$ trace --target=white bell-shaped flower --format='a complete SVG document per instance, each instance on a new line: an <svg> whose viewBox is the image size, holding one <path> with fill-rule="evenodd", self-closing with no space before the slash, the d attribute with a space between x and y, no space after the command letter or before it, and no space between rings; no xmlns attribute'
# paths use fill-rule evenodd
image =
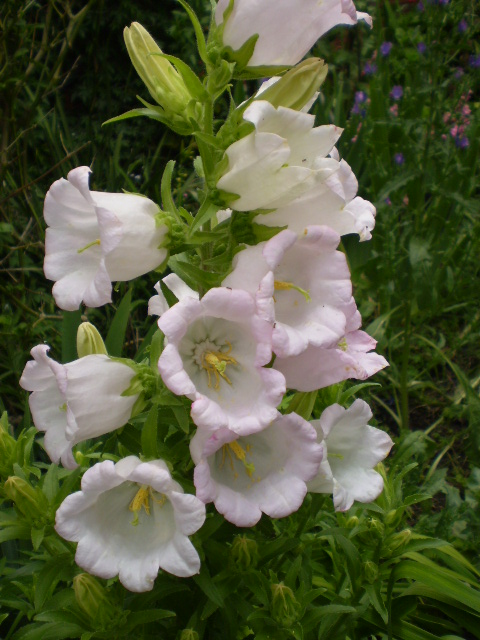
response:
<svg viewBox="0 0 480 640"><path fill-rule="evenodd" d="M264 0L234 0L232 12L224 20L224 15L230 4L229 0L219 0L215 15L217 25L223 24L223 42L234 50L238 50L247 40L256 34L260 35L247 66L282 65L294 65L299 62L321 36L338 24L352 25L361 19L366 20L371 27L372 22L370 16L356 11L352 0Z"/></svg>
<svg viewBox="0 0 480 640"><path fill-rule="evenodd" d="M205 519L205 506L196 496L184 494L180 485L172 479L166 464L161 460L142 463L137 457L129 456L114 464L111 460L96 464L83 475L80 492L69 495L57 510L55 527L58 534L70 541L78 542L75 559L78 565L93 575L106 579L118 576L121 583L130 591L139 592L152 590L159 568L179 577L189 577L199 572L200 560L197 552L188 537L201 527Z"/></svg>
<svg viewBox="0 0 480 640"><path fill-rule="evenodd" d="M373 468L388 455L393 444L389 435L383 431L367 424L372 417L372 413L368 404L358 398L347 410L336 403L325 409L320 418L311 422L317 431L319 441L324 443L324 457L317 476L308 483L308 491L316 493L332 493L335 511L347 511L355 500L364 503L373 502L383 490L383 477Z"/></svg>
<svg viewBox="0 0 480 640"><path fill-rule="evenodd" d="M324 181L319 183L296 199L272 212L256 216L254 222L266 226L281 227L285 226L301 235L309 225L326 225L341 235L357 233L363 242L372 238L371 233L375 225L376 210L373 204L356 195L358 190L358 182L348 163L344 160L340 160L338 170Z"/></svg>
<svg viewBox="0 0 480 640"><path fill-rule="evenodd" d="M317 474L323 453L322 446L317 443L317 434L310 424L294 413L279 416L267 429L248 436L240 437L227 429L221 429L211 434L199 429L190 443L192 457L196 465L194 476L197 496L205 503L214 502L216 509L228 520L238 526L246 527L255 525L263 513L275 518L284 517L299 509L307 492L306 482Z"/></svg>
<svg viewBox="0 0 480 640"><path fill-rule="evenodd" d="M283 107L274 108L268 101L256 100L245 110L244 118L255 125L256 130L227 147L228 169L216 184L219 189L240 196L229 203L230 208L239 211L246 211L258 209L274 209L285 205L321 183L339 169L338 161L328 156L343 131L334 125L314 126L314 115Z"/></svg>
<svg viewBox="0 0 480 640"><path fill-rule="evenodd" d="M256 296L258 308L274 323L273 338L273 351L277 356L284 357L300 354L309 344L321 347L334 345L345 335L346 317L356 310L348 266L344 254L336 250L341 238L328 227L310 226L300 238L293 231L284 230L267 242L247 247L235 256L233 270L221 284L244 289Z"/></svg>
<svg viewBox="0 0 480 640"><path fill-rule="evenodd" d="M200 300L187 296L163 314L158 321L158 326L165 333L167 343L159 359L158 367L164 383L173 393L186 396L193 400L191 415L197 426L213 430L225 427L240 435L256 432L266 427L278 414L276 407L280 402L285 391L284 376L273 369L265 367L271 360L272 330L270 323L256 314L254 298L244 291L222 287L212 289Z"/></svg>
<svg viewBox="0 0 480 640"><path fill-rule="evenodd" d="M47 278L54 281L53 294L58 307L67 310L76 310L82 301L89 307L98 307L111 301L112 282L131 280L156 268L165 261L169 252L161 246L166 240L168 229L165 224L157 224L156 216L160 213L159 207L147 198L133 194L90 192L89 185L89 167L79 167L69 172L67 179L59 179L52 185L45 198L44 217L48 227L46 231L44 272Z"/></svg>
<svg viewBox="0 0 480 640"><path fill-rule="evenodd" d="M64 466L71 469L77 466L72 454L72 447L82 441L108 433L123 426L130 419L133 407L139 394L123 396L137 372L128 365L100 354L89 355L64 365L57 362L48 357L49 346L39 344L30 351L34 359L26 364L19 384L31 393L29 403L34 424L39 431L45 432L44 443L45 448L52 461L57 464L61 461Z"/></svg>

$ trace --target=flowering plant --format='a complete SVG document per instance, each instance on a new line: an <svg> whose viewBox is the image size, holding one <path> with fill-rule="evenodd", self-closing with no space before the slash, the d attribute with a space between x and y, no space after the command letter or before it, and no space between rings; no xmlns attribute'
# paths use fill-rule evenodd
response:
<svg viewBox="0 0 480 640"><path fill-rule="evenodd" d="M369 504L380 497L387 477L381 463L394 443L386 433L368 424L373 415L365 401L353 398L366 384L346 388L347 379L365 380L388 365L362 326L340 237L351 233L368 242L375 227L375 206L359 196L356 175L334 146L343 132L333 124L319 124L308 112L326 75L325 62L314 58L301 61L318 37L337 24L351 25L370 16L357 13L351 0L306 1L261 4L247 0L217 3L207 40L193 10L182 2L193 24L206 74L201 80L185 62L162 52L150 34L137 22L125 30L125 43L133 64L156 104L148 103L114 119L143 116L157 120L180 135L191 136L198 153L193 165L202 187L197 211L179 207L172 191L173 161L167 164L161 182L160 204L138 194L89 191L90 168L81 166L53 184L45 199L46 242L45 275L55 282L52 292L59 307L67 311L110 304L116 282L152 275L152 299L141 301L152 325L138 362L111 356L93 325L79 324L76 361L61 364L48 356L45 344L34 347L19 384L30 393L31 414L49 459L73 472L55 508L55 531L65 543L76 543L75 559L77 566L111 586L116 579L130 592L154 591L168 575L191 579L222 608L225 596L209 576L209 566L215 566L215 544L208 537L222 528L222 543L231 550L232 577L256 564L259 544L234 529L253 527L265 541L284 540L290 522L294 549L309 517L319 528L323 511L345 512L356 502ZM234 637L303 637L302 618L320 593L297 594L272 575L263 620L258 608L244 613L249 625ZM214 108L236 79L258 79L273 76L241 105L231 100L229 113L220 121ZM181 634L182 640L205 631L203 620L213 613L210 604L184 621L193 635ZM82 574L75 576L79 604L85 605L85 589L100 590L101 583ZM20 480L10 482L10 495L21 505L28 493ZM266 585L248 576L244 580L258 596ZM279 39L278 25L292 24L288 41ZM407 539L388 538L392 552ZM398 506L389 494L384 499L390 513ZM319 494L332 495L331 507Z"/></svg>

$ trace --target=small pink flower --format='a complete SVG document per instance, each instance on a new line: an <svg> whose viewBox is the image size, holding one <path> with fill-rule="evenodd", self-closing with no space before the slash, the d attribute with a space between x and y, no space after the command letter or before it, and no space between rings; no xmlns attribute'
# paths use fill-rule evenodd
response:
<svg viewBox="0 0 480 640"><path fill-rule="evenodd" d="M391 106L389 110L391 114L395 117L399 116L398 115L398 104L395 104Z"/></svg>
<svg viewBox="0 0 480 640"><path fill-rule="evenodd" d="M459 126L455 125L450 129L450 134L452 137L456 137L458 133L458 127Z"/></svg>
<svg viewBox="0 0 480 640"><path fill-rule="evenodd" d="M409 198L408 195L405 195L402 201L405 206L408 206L409 202Z"/></svg>
<svg viewBox="0 0 480 640"><path fill-rule="evenodd" d="M447 124L449 122L451 115L451 113L450 112L446 112L443 116L443 120L444 124Z"/></svg>

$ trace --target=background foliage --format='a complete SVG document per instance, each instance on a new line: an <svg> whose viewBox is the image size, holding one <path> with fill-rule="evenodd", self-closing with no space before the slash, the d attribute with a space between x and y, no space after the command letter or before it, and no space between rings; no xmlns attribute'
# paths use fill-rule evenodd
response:
<svg viewBox="0 0 480 640"><path fill-rule="evenodd" d="M31 346L47 340L61 362L73 360L72 344L81 313L60 313L55 307L42 271L44 230L42 210L44 196L51 183L82 163L93 166L93 188L106 191L137 190L159 202L160 178L167 160L176 159L176 200L195 206L194 148L158 124L143 118L100 127L102 122L137 105L135 95L147 96L129 61L122 39L123 27L135 20L145 25L166 52L184 58L199 74L192 27L177 3L121 0L4 0L0 8L0 118L2 129L0 148L0 342L0 408L5 411L0 436L2 482L12 475L22 478L34 493L24 507L3 484L0 535L3 558L0 570L1 633L3 638L119 637L176 638L188 626L204 638L356 638L480 638L478 591L466 587L478 581L480 517L480 403L478 258L480 222L479 185L480 20L475 0L408 2L358 1L356 7L373 13L375 30L338 28L322 39L314 52L327 60L330 72L315 110L319 124L330 122L345 127L339 148L359 179L361 195L377 205L377 224L372 242L361 244L347 237L345 245L366 330L379 341L378 350L392 363L364 393L379 423L388 427L397 444L388 466L387 491L371 509L355 507L346 515L337 515L317 495L307 500L298 516L274 523L262 521L250 538L213 515L195 541L211 561L197 578L182 581L162 574L150 596L128 594L119 584L95 583L113 613L110 619L84 602L73 559L73 548L53 533L54 510L79 478L49 465L30 428L26 395L17 385ZM124 355L134 357L149 345L146 306L154 281L119 286L111 308L84 312L106 334L114 316L120 324L127 306ZM207 27L209 2L190 2ZM138 438L139 450L148 445L134 429L118 437ZM241 84L234 90L239 99L252 88ZM31 505L46 504L40 514Z"/></svg>

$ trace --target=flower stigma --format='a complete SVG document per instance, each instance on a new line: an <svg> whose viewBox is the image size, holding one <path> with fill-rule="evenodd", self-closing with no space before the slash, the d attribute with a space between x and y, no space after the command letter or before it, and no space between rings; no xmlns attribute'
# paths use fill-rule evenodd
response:
<svg viewBox="0 0 480 640"><path fill-rule="evenodd" d="M212 373L215 379L214 389L218 390L220 386L220 378L224 379L231 386L231 381L225 372L227 365L236 365L238 364L235 358L229 355L232 350L231 342L225 341L229 348L226 352L207 350L203 352L201 359L201 367L207 371L208 379L208 387L212 388Z"/></svg>
<svg viewBox="0 0 480 640"><path fill-rule="evenodd" d="M308 290L303 289L295 284L290 282L280 281L274 280L274 288L276 291L295 290L302 294L307 302L311 302L311 297Z"/></svg>
<svg viewBox="0 0 480 640"><path fill-rule="evenodd" d="M134 513L134 520L130 523L134 526L137 526L139 522L139 514L143 506L145 512L149 517L150 513L150 498L161 507L166 503L166 497L164 494L160 494L160 498L158 499L153 495L153 491L151 487L143 485L139 489L135 495L129 506L129 510Z"/></svg>
<svg viewBox="0 0 480 640"><path fill-rule="evenodd" d="M80 254L82 253L93 246L98 245L102 244L101 243L100 239L98 239L96 240L91 242L84 247L80 249L77 250L77 253Z"/></svg>

